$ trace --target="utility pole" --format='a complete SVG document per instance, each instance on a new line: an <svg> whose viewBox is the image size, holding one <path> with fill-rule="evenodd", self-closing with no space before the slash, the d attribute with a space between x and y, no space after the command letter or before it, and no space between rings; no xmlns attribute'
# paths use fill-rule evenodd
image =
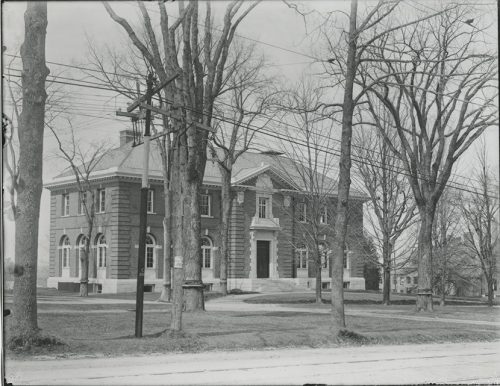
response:
<svg viewBox="0 0 500 386"><path fill-rule="evenodd" d="M144 287L145 256L147 228L147 209L148 185L148 177L150 144L151 140L165 135L169 135L172 131L165 131L151 136L150 130L151 122L151 114L154 113L169 117L179 121L181 117L171 112L152 106L151 102L154 95L158 93L168 84L175 80L180 74L178 73L167 79L155 88L153 88L153 75L150 73L147 78L147 90L144 96L138 96L138 99L128 106L126 112L116 111L117 116L127 117L131 118L135 128L140 126L136 123L142 118L142 114L132 113L138 107L145 110L145 125L143 137L143 141L134 142L135 146L144 144L143 161L143 170L141 187L140 206L139 241L138 262L137 267L138 271L137 280L136 305L135 336L138 338L142 337L143 315ZM196 126L199 129L215 132L214 129L196 121L186 120L187 124Z"/></svg>
<svg viewBox="0 0 500 386"><path fill-rule="evenodd" d="M138 270L137 279L136 302L135 335L137 338L142 337L143 313L144 289L145 254L147 226L147 213L148 187L149 162L150 144L150 136L151 114L151 110L146 110L145 117L144 143L143 154L143 168L140 199L140 211L139 234L139 243L137 269ZM153 75L150 73L147 78L147 83L146 100L148 105L151 104L153 80Z"/></svg>

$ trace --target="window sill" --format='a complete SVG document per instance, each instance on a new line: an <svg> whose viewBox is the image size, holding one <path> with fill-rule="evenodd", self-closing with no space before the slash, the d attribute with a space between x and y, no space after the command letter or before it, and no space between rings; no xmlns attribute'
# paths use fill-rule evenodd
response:
<svg viewBox="0 0 500 386"><path fill-rule="evenodd" d="M149 212L148 210L147 214L157 215L156 214L158 213L154 212Z"/></svg>
<svg viewBox="0 0 500 386"><path fill-rule="evenodd" d="M214 218L214 216L208 215L201 215L202 218Z"/></svg>
<svg viewBox="0 0 500 386"><path fill-rule="evenodd" d="M64 215L61 215L61 217L70 217L70 215L68 214Z"/></svg>

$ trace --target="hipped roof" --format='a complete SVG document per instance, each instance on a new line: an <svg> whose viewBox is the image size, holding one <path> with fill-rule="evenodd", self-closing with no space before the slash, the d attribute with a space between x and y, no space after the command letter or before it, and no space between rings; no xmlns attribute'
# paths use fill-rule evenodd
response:
<svg viewBox="0 0 500 386"><path fill-rule="evenodd" d="M263 173L271 174L271 177L277 179L291 191L306 191L307 185L304 180L303 175L307 170L304 166L284 156L259 153L247 151L239 157L233 167L231 184L244 186L254 178ZM92 174L93 179L107 178L115 176L133 177L140 178L142 173L143 157L143 146L132 147L130 142L108 152L95 167ZM151 150L149 156L149 180L163 180L161 154L159 148L155 142L151 142ZM206 164L203 182L204 185L221 186L221 175L216 162L209 156ZM72 170L67 168L44 187L52 189L62 185L70 184L74 179ZM322 181L320 185L326 194L337 195L337 183L332 179L319 173L315 176ZM355 198L367 199L366 195L350 188L350 197Z"/></svg>

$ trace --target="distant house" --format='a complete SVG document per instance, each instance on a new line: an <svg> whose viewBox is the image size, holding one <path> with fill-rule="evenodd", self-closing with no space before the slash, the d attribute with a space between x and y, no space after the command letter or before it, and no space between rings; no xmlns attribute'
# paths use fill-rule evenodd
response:
<svg viewBox="0 0 500 386"><path fill-rule="evenodd" d="M447 261L446 295L461 297L477 297L487 294L487 288L486 283L481 269L479 261L471 256L460 237L454 237L449 241L450 245L449 248L450 254ZM403 267L393 271L391 287L392 291L398 293L416 293L418 286L418 274L416 260L416 251L414 251L408 264ZM441 290L439 283L441 271L437 261L434 271L435 284L433 290L434 295L439 295Z"/></svg>
<svg viewBox="0 0 500 386"><path fill-rule="evenodd" d="M230 252L228 268L228 287L246 290L285 290L295 288L314 288L314 262L309 256L310 247L297 225L307 205L299 181L292 181L281 172L283 163L292 162L284 157L248 152L240 157L234 167L232 185L235 194L230 225ZM142 148L131 146L131 133L123 130L120 134L121 145L106 155L94 170L92 178L96 193L97 214L89 268L89 283L94 290L110 293L135 291L137 270L139 230L139 198L141 178ZM76 290L80 275L79 260L85 232L85 216L81 213L78 194L72 172L66 170L44 186L51 191L50 232L50 262L48 286ZM216 288L219 281L219 224L221 212L220 173L215 163L207 160L200 200L201 220L201 254L203 282ZM159 151L152 146L150 164L145 281L146 290L161 291L163 271L163 183ZM350 217L347 242L349 251L344 271L344 288L364 289L363 264L355 239L363 230L363 203L367 198L361 194L351 190ZM325 255L323 262L323 287L329 287L332 253L325 253L331 249L331 241L327 237L326 229L333 226L336 197L335 191L330 197L323 219L325 230L324 239Z"/></svg>

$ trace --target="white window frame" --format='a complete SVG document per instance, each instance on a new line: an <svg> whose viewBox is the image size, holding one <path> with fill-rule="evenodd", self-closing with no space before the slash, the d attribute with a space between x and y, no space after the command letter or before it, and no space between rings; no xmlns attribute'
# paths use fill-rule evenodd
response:
<svg viewBox="0 0 500 386"><path fill-rule="evenodd" d="M323 224L328 224L328 210L327 206L324 206L321 211L320 218L320 223Z"/></svg>
<svg viewBox="0 0 500 386"><path fill-rule="evenodd" d="M80 192L79 195L79 206L78 204L79 212L77 212L81 215L85 215L85 205L87 201L87 192Z"/></svg>
<svg viewBox="0 0 500 386"><path fill-rule="evenodd" d="M321 265L322 269L329 269L329 264L328 247L326 244L322 243L320 243L319 246L320 251L319 251L321 254Z"/></svg>
<svg viewBox="0 0 500 386"><path fill-rule="evenodd" d="M69 200L69 193L63 193L62 196L62 217L66 217L69 216L70 203Z"/></svg>
<svg viewBox="0 0 500 386"><path fill-rule="evenodd" d="M299 202L297 206L297 211L298 213L297 218L299 222L306 223L307 221L307 206L306 202Z"/></svg>
<svg viewBox="0 0 500 386"><path fill-rule="evenodd" d="M201 194L200 199L200 213L201 217L212 217L211 209L212 203L211 204L212 199L211 194ZM202 211L202 207L205 207L205 205L202 205L202 200L206 197L207 199L207 213L203 214Z"/></svg>
<svg viewBox="0 0 500 386"><path fill-rule="evenodd" d="M84 252L86 244L87 236L83 235L80 235L78 239L78 242L75 249L76 249L77 259L79 262L81 259L82 255Z"/></svg>
<svg viewBox="0 0 500 386"><path fill-rule="evenodd" d="M71 245L68 236L64 235L61 239L60 244L61 267L62 268L69 268L70 266L70 255Z"/></svg>
<svg viewBox="0 0 500 386"><path fill-rule="evenodd" d="M270 198L268 196L260 195L258 196L257 197L257 214L258 218L262 218L262 219L266 218L270 218L269 211L270 202ZM264 210L263 214L265 215L263 217L262 215L262 209Z"/></svg>
<svg viewBox="0 0 500 386"><path fill-rule="evenodd" d="M97 189L96 200L96 213L104 213L105 211L106 197L106 191L103 187L102 189Z"/></svg>
<svg viewBox="0 0 500 386"><path fill-rule="evenodd" d="M202 268L205 269L213 269L213 256L212 249L213 247L212 240L208 237L205 236L201 238L201 246ZM205 263L207 262L206 255L208 253L209 260L208 258L209 264L208 268ZM208 241L208 245L203 245L203 240L204 240Z"/></svg>
<svg viewBox="0 0 500 386"><path fill-rule="evenodd" d="M100 234L96 240L96 264L98 269L101 269L106 268L107 264L107 246L106 239L104 234Z"/></svg>
<svg viewBox="0 0 500 386"><path fill-rule="evenodd" d="M146 238L145 259L145 268L148 269L155 269L156 267L156 241L153 235L147 233ZM152 266L148 266L148 253L151 253L152 261ZM148 244L148 241L152 241L150 242Z"/></svg>
<svg viewBox="0 0 500 386"><path fill-rule="evenodd" d="M154 212L154 189L148 189L147 198L147 213L153 214Z"/></svg>
<svg viewBox="0 0 500 386"><path fill-rule="evenodd" d="M297 268L300 269L308 269L308 249L306 246L302 245L303 246L299 246L296 250L298 257L298 264ZM302 263L306 262L304 267Z"/></svg>

